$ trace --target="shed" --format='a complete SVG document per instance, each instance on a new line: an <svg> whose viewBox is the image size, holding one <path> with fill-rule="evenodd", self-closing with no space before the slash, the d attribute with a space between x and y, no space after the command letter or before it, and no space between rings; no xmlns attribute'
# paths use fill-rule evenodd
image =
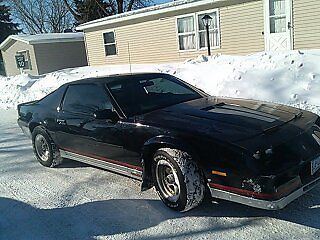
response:
<svg viewBox="0 0 320 240"><path fill-rule="evenodd" d="M187 0L175 1L103 18L79 25L77 29L84 31L89 65L133 63L159 63L183 61L186 59L195 57L201 54L207 54L206 33L202 19L205 13L213 17L210 26L210 40L211 52L214 54L218 53L240 55L263 51L278 51L298 49L320 48L320 0Z"/></svg>
<svg viewBox="0 0 320 240"><path fill-rule="evenodd" d="M86 53L84 41L83 33L50 33L46 34L24 35L11 35L4 40L0 45L0 49L2 54L6 73L9 76L20 74L22 72L34 75L39 75L50 72L66 68L85 66L87 65Z"/></svg>

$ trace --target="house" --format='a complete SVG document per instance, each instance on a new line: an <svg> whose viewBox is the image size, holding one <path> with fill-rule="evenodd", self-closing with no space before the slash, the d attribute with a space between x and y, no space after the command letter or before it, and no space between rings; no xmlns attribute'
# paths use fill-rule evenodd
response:
<svg viewBox="0 0 320 240"><path fill-rule="evenodd" d="M5 74L4 64L2 59L0 56L0 76L2 75L6 75Z"/></svg>
<svg viewBox="0 0 320 240"><path fill-rule="evenodd" d="M153 63L176 62L195 57L201 54L207 54L206 32L202 18L207 13L212 19L209 29L211 52L214 54L219 53L240 55L263 51L278 51L296 49L320 48L320 0L314 0L189 0L178 0L172 2L107 17L82 24L77 29L84 32L89 65L134 63Z"/></svg>
<svg viewBox="0 0 320 240"><path fill-rule="evenodd" d="M33 75L38 75L66 68L85 66L87 65L86 53L85 49L83 33L51 33L47 34L25 35L12 35L8 37L0 44L0 48L3 58L5 70L7 75L10 76L19 74L23 72Z"/></svg>

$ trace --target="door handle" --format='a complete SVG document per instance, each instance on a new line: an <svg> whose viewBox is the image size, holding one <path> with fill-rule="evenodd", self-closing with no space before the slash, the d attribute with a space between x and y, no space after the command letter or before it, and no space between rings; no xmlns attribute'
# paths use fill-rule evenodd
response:
<svg viewBox="0 0 320 240"><path fill-rule="evenodd" d="M58 119L56 120L59 125L66 125L66 120L62 119Z"/></svg>

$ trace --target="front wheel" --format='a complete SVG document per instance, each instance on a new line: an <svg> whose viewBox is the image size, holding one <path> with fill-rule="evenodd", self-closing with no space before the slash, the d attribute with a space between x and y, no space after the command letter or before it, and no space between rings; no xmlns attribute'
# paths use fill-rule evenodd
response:
<svg viewBox="0 0 320 240"><path fill-rule="evenodd" d="M199 205L204 198L205 190L204 180L200 171L197 165L189 154L181 150L166 148L161 148L154 154L153 171L153 175L155 186L159 196L166 206L174 210L183 212L191 209Z"/></svg>

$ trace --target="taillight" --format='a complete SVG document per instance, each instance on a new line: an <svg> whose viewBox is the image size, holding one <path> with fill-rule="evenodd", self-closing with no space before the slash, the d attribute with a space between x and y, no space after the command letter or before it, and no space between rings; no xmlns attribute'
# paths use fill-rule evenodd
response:
<svg viewBox="0 0 320 240"><path fill-rule="evenodd" d="M18 116L21 116L21 111L20 113L21 105L19 103L17 106Z"/></svg>

